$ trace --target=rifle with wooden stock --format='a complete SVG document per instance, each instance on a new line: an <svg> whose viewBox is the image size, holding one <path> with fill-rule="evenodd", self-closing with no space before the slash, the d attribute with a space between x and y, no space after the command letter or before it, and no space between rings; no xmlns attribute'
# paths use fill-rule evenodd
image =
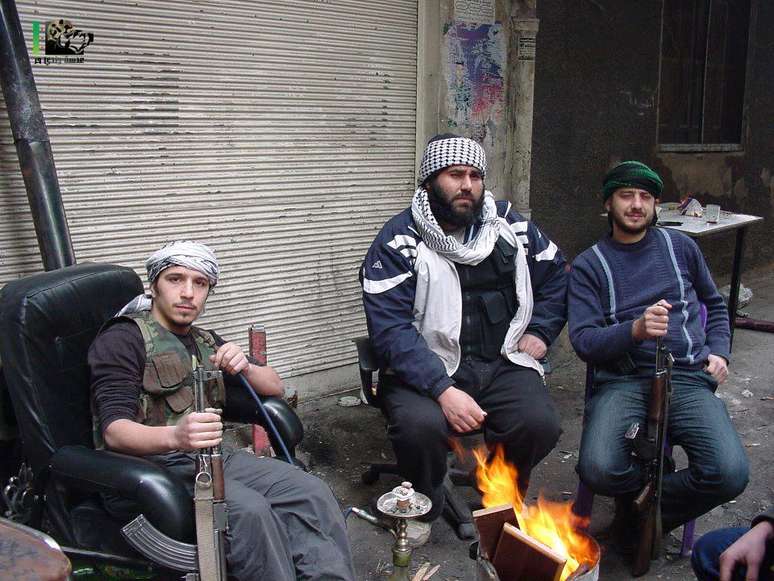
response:
<svg viewBox="0 0 774 581"><path fill-rule="evenodd" d="M226 581L227 575L225 552L225 534L227 530L227 513L226 509L222 451L219 446L198 449L197 456L194 496L197 544L198 573L186 574L186 581ZM220 412L207 406L205 387L207 382L218 379L222 372L207 370L193 358L195 412Z"/></svg>
<svg viewBox="0 0 774 581"><path fill-rule="evenodd" d="M633 424L627 432L626 437L633 440L635 452L643 464L646 477L645 485L634 500L634 506L639 516L640 534L632 569L633 576L637 577L646 573L649 569L651 560L657 558L661 549L662 532L661 499L665 457L665 447L669 405L672 391L671 374L674 359L659 336L656 340L656 368L652 382L645 431L641 430L639 423Z"/></svg>

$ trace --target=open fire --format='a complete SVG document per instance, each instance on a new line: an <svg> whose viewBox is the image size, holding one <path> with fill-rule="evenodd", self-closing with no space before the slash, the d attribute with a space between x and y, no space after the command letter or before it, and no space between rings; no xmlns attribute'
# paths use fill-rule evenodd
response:
<svg viewBox="0 0 774 581"><path fill-rule="evenodd" d="M579 517L572 512L572 502L556 502L545 499L540 495L536 505L526 505L517 485L517 469L505 460L504 452L501 446L497 446L491 458L486 448L472 450L477 463L476 474L477 484L483 495L482 501L485 508L506 504L510 504L514 507L519 528L530 537L542 543L567 560L560 577L561 581L565 581L584 563L592 568L596 563L597 551L591 538L579 531L587 527L589 519Z"/></svg>

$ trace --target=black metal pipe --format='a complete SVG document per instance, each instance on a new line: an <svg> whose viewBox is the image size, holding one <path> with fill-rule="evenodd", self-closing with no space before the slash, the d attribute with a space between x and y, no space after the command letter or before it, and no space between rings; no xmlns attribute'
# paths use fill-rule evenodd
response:
<svg viewBox="0 0 774 581"><path fill-rule="evenodd" d="M733 345L734 332L737 318L738 300L741 281L741 269L742 259L744 252L746 227L740 227L736 233L736 239L729 294L728 308L730 331L730 349Z"/></svg>
<svg viewBox="0 0 774 581"><path fill-rule="evenodd" d="M0 0L0 79L17 152L33 219L44 268L48 271L72 265L76 262L58 181L49 139L18 14L14 0Z"/></svg>

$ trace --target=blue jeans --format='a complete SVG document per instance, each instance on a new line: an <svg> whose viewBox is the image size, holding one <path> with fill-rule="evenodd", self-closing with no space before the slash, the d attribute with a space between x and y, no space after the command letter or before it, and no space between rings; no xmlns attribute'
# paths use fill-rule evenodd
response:
<svg viewBox="0 0 774 581"><path fill-rule="evenodd" d="M689 467L663 476L662 515L664 531L668 531L739 495L748 483L749 466L745 452L723 402L713 394L718 383L705 371L674 370L672 376L673 389L668 418L668 438L671 444L682 446L688 457ZM641 464L631 455L632 445L623 435L634 421L645 427L652 373L623 376L601 370L596 373L594 389L585 409L585 417L577 470L581 479L594 493L609 496L635 495L644 485L644 475Z"/></svg>
<svg viewBox="0 0 774 581"><path fill-rule="evenodd" d="M691 562L694 572L699 581L717 581L719 577L719 561L720 555L724 551L743 535L748 532L749 528L743 527L741 528L726 528L713 531L702 536L696 543L692 551ZM774 547L769 545L759 571L759 581L772 581L774 577L770 569L774 563ZM747 569L743 566L737 566L732 577L732 581L744 581Z"/></svg>

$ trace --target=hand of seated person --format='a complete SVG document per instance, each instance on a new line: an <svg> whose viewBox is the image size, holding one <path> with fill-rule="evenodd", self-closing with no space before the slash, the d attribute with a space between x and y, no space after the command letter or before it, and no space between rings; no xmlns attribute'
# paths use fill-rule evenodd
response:
<svg viewBox="0 0 774 581"><path fill-rule="evenodd" d="M673 305L662 299L655 304L646 308L642 316L635 320L632 329L632 335L635 340L640 342L649 339L666 336L668 327L668 315Z"/></svg>
<svg viewBox="0 0 774 581"><path fill-rule="evenodd" d="M232 375L236 375L248 368L249 362L246 356L240 347L236 343L228 342L220 346L214 355L210 357L210 360L217 368L222 369Z"/></svg>
<svg viewBox="0 0 774 581"><path fill-rule="evenodd" d="M208 407L205 412L193 412L185 416L176 424L174 429L175 449L186 451L190 451L207 447L217 446L222 441L223 426L220 415L220 411Z"/></svg>
<svg viewBox="0 0 774 581"><path fill-rule="evenodd" d="M757 580L760 567L765 555L767 542L774 538L774 525L767 520L759 523L735 542L720 555L719 565L720 581L731 581L734 568L738 565L743 565L747 567L747 573L746 580L751 581Z"/></svg>
<svg viewBox="0 0 774 581"><path fill-rule="evenodd" d="M728 378L728 369L726 360L720 356L710 354L708 357L707 364L705 368L705 371L712 375L720 385Z"/></svg>
<svg viewBox="0 0 774 581"><path fill-rule="evenodd" d="M463 391L451 385L437 399L448 422L456 432L463 433L479 429L486 415L473 398Z"/></svg>
<svg viewBox="0 0 774 581"><path fill-rule="evenodd" d="M538 360L544 357L547 351L547 346L543 340L536 336L526 333L519 339L517 347L519 352L523 352Z"/></svg>

